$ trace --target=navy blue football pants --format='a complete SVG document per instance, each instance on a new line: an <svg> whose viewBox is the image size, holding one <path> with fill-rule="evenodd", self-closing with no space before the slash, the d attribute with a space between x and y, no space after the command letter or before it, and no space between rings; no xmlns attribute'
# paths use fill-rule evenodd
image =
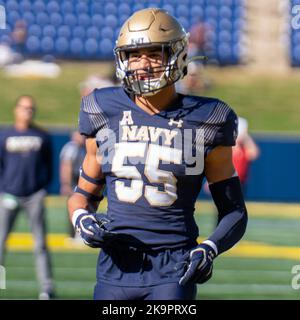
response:
<svg viewBox="0 0 300 320"><path fill-rule="evenodd" d="M95 287L94 292L94 300L194 300L196 297L196 284L193 284L185 286L180 286L177 282L164 284L145 287L120 287L104 283L98 282Z"/></svg>

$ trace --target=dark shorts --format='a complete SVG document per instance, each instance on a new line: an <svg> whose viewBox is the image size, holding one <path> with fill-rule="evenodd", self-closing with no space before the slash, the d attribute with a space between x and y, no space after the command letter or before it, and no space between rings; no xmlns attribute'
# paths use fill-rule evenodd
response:
<svg viewBox="0 0 300 320"><path fill-rule="evenodd" d="M95 287L94 292L94 300L194 300L196 297L196 284L185 286L181 286L177 283L170 283L153 286L145 287L120 287L104 283L98 282Z"/></svg>
<svg viewBox="0 0 300 320"><path fill-rule="evenodd" d="M125 247L121 247L106 249L102 249L99 256L97 268L97 284L95 288L95 299L105 299L108 297L111 299L129 299L127 297L136 299L145 297L148 299L193 299L196 293L196 286L183 287L179 285L179 281L187 269L187 261L191 247L176 249L168 249L156 251L143 251L132 248Z"/></svg>

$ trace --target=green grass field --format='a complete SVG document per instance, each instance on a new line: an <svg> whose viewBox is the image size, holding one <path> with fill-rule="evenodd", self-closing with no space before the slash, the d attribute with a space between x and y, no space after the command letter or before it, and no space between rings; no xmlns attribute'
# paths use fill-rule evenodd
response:
<svg viewBox="0 0 300 320"><path fill-rule="evenodd" d="M259 74L248 71L244 67L234 68L211 68L205 69L205 76L213 83L212 88L201 94L208 96L215 96L229 103L240 116L246 117L249 121L249 127L251 131L262 132L270 131L294 133L300 133L299 92L300 82L299 71L276 74ZM106 75L112 72L113 65L106 63L75 63L65 62L61 64L62 74L56 79L25 79L7 78L3 71L0 71L0 79L1 111L0 124L10 123L13 118L11 110L16 97L20 94L30 94L36 97L39 107L37 121L45 126L76 127L80 101L78 85L87 75L96 73Z"/></svg>
<svg viewBox="0 0 300 320"><path fill-rule="evenodd" d="M257 204L249 203L248 208L250 216L247 232L240 245L230 253L222 255L216 259L213 278L207 283L198 287L198 299L300 299L300 290L294 290L291 286L292 277L291 270L294 265L300 264L299 230L300 226L300 206L273 204ZM58 250L52 247L51 252L53 264L54 276L58 299L91 299L95 280L95 270L97 259L97 251L86 247L79 249L75 247L67 250ZM34 257L31 249L27 250L19 250L10 245L7 255L6 265L7 281L7 290L0 290L0 298L5 299L36 299L38 294L38 284L35 276ZM47 211L48 231L53 235L57 234L67 236L67 218L65 210L65 202L64 198L50 197L47 202ZM208 235L213 229L215 221L214 209L211 203L206 202L197 204L196 217L201 233L201 237ZM19 214L14 230L14 235L30 232L25 214ZM260 246L269 246L272 250L269 256L259 253ZM251 250L242 244L249 244L255 249ZM100 209L105 211L105 203Z"/></svg>

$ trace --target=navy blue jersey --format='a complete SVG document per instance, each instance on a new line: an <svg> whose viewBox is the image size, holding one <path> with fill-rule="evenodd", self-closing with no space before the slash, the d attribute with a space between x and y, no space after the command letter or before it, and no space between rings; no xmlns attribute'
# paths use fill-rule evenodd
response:
<svg viewBox="0 0 300 320"><path fill-rule="evenodd" d="M51 146L48 134L47 134L41 129L32 126L25 131L19 131L12 127L1 130L0 135L0 191L12 194L16 196L28 196L41 189L46 187L50 181L51 177Z"/></svg>
<svg viewBox="0 0 300 320"><path fill-rule="evenodd" d="M204 175L204 159L211 150L217 146L234 146L237 133L237 116L228 105L218 99L180 95L176 103L168 108L154 115L150 115L135 104L126 93L123 88L113 87L114 88L97 89L83 99L79 119L79 129L81 133L89 137L96 137L102 163L102 170L106 179L108 203L108 214L112 220L109 229L124 235L124 241L132 242L137 246L145 246L152 249L171 248L183 247L195 244L199 232L194 217L194 206L201 187Z"/></svg>

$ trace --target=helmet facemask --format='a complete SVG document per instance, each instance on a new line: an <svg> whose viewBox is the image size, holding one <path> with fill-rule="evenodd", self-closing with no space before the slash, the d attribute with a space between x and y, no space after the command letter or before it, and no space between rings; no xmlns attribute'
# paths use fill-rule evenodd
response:
<svg viewBox="0 0 300 320"><path fill-rule="evenodd" d="M181 39L172 41L165 43L161 43L137 44L116 48L115 51L117 70L116 72L117 76L122 82L126 90L131 93L144 96L151 96L159 92L164 88L173 84L177 81L185 76L187 71L187 48L188 38L187 36ZM140 49L148 49L160 48L162 53L162 61L161 66L143 69L129 69L129 55L131 51L136 51Z"/></svg>

